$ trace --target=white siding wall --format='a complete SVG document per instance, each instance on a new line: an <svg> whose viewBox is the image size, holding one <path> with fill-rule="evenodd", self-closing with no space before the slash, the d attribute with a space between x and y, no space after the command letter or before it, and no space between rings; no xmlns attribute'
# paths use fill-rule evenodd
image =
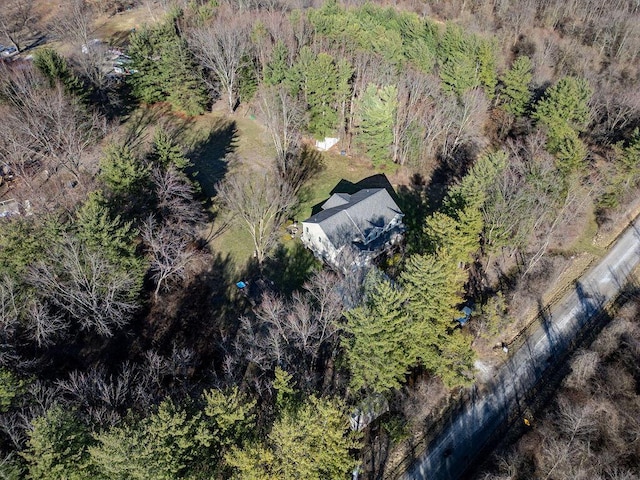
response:
<svg viewBox="0 0 640 480"><path fill-rule="evenodd" d="M303 229L301 238L304 244L318 255L327 257L333 260L337 253L323 231L318 224L302 222L302 229Z"/></svg>

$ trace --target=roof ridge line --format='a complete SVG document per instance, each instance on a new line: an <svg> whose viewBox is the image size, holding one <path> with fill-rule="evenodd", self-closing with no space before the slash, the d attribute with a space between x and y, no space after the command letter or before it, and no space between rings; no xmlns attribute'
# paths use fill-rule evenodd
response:
<svg viewBox="0 0 640 480"><path fill-rule="evenodd" d="M360 228L351 216L348 211L348 209L344 209L343 211L344 211L363 239L364 241L364 234Z"/></svg>

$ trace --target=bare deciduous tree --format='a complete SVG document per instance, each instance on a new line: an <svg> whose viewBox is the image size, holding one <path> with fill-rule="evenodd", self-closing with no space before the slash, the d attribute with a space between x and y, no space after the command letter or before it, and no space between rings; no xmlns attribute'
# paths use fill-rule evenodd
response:
<svg viewBox="0 0 640 480"><path fill-rule="evenodd" d="M41 301L57 312L63 314L78 324L81 330L93 331L102 336L108 337L128 323L132 314L138 307L131 294L135 291L136 280L134 276L117 268L96 252L90 251L73 238L67 236L59 247L53 246L47 262L38 262L29 268L26 281L36 289Z"/></svg>
<svg viewBox="0 0 640 480"><path fill-rule="evenodd" d="M155 394L150 393L157 388L154 384L154 379L143 365L136 364L129 362L123 362L114 374L109 373L103 365L98 364L84 371L75 370L70 372L66 379L58 380L55 384L60 393L57 398L63 397L66 403L77 409L98 425L105 426L113 425L120 421L122 416L131 405L136 405L136 408L143 410L150 406Z"/></svg>
<svg viewBox="0 0 640 480"><path fill-rule="evenodd" d="M600 357L595 351L585 350L576 353L571 361L571 372L565 380L565 385L571 388L581 389L595 373L600 363Z"/></svg>
<svg viewBox="0 0 640 480"><path fill-rule="evenodd" d="M226 211L241 222L251 237L254 245L256 259L260 265L264 262L275 243L277 232L287 218L288 214L295 203L296 199L291 186L270 169L265 172L246 173L238 171L228 174L226 178L216 185L217 195L217 200L222 207L222 211Z"/></svg>
<svg viewBox="0 0 640 480"><path fill-rule="evenodd" d="M411 152L417 149L423 150L423 145L431 145L433 141L432 137L426 141L417 127L422 124L434 123L438 120L429 115L434 99L438 94L439 88L439 81L436 77L428 76L412 70L408 70L398 81L398 109L393 131L393 161L401 165L407 164L412 153L420 158L423 152Z"/></svg>
<svg viewBox="0 0 640 480"><path fill-rule="evenodd" d="M110 101L115 102L115 92L118 82L113 76L107 74L105 67L111 65L113 56L108 45L103 43L95 44L90 43L84 51L79 50L72 55L71 59L77 73L92 87L94 92L99 94L102 102Z"/></svg>
<svg viewBox="0 0 640 480"><path fill-rule="evenodd" d="M18 52L22 51L25 38L31 33L31 29L37 20L37 16L33 8L34 0L12 0L8 2L3 2L2 9L0 16L0 34L4 35L13 45Z"/></svg>
<svg viewBox="0 0 640 480"><path fill-rule="evenodd" d="M77 46L84 46L86 51L89 47L94 17L94 13L90 4L85 0L68 0L62 4L60 12L52 23L51 28L59 37L69 40Z"/></svg>
<svg viewBox="0 0 640 480"><path fill-rule="evenodd" d="M214 84L219 85L218 89L220 93L226 95L229 111L234 111L238 102L238 85L240 72L247 62L247 56L251 44L249 36L250 30L250 25L244 17L227 12L220 12L210 25L193 29L186 34L187 41L201 65L211 73Z"/></svg>
<svg viewBox="0 0 640 480"><path fill-rule="evenodd" d="M166 222L170 223L171 228L186 235L195 236L195 226L204 219L201 203L196 200L194 187L184 175L172 166L165 170L156 167L152 172L152 179L157 202L156 211Z"/></svg>
<svg viewBox="0 0 640 480"><path fill-rule="evenodd" d="M328 348L328 357L335 344L336 337L339 328L338 323L344 308L341 297L337 290L338 279L334 274L323 271L315 274L304 286L304 291L294 293L289 301L275 294L265 294L254 318L242 317L241 322L241 350L247 359L260 368L267 370L276 365L286 367L288 371L296 372L300 380L307 386L312 386L324 372L316 372L323 348Z"/></svg>
<svg viewBox="0 0 640 480"><path fill-rule="evenodd" d="M258 96L259 106L263 120L266 125L276 149L276 169L283 180L289 184L295 194L304 184L323 168L322 158L317 152L306 147L301 147L301 130L305 121L304 107L300 100L292 96L283 85L271 87L263 87Z"/></svg>
<svg viewBox="0 0 640 480"><path fill-rule="evenodd" d="M595 92L590 102L590 107L592 111L593 123L593 134L598 136L605 140L615 139L619 132L623 131L640 118L640 93L635 89L626 88L609 80L598 88Z"/></svg>
<svg viewBox="0 0 640 480"><path fill-rule="evenodd" d="M464 144L471 142L475 142L482 143L483 139L482 133L482 128L486 121L488 113L488 101L482 89L477 88L469 91L464 94L458 103L452 98L448 99L452 108L444 143L442 147L441 154L444 158L450 158L456 150Z"/></svg>
<svg viewBox="0 0 640 480"><path fill-rule="evenodd" d="M88 111L75 100L66 94L62 85L58 84L52 88L48 88L45 81L32 69L26 68L15 71L3 70L3 77L0 81L0 94L6 102L3 111L5 121L0 125L0 129L10 129L0 136L0 154L4 155L7 162L16 165L16 172L26 172L35 161L40 161L42 165L55 171L62 166L74 174L78 180L84 155L106 129L105 121L97 113Z"/></svg>
<svg viewBox="0 0 640 480"><path fill-rule="evenodd" d="M190 267L200 255L194 243L196 236L196 227L203 218L203 214L201 206L195 199L194 187L183 174L172 166L167 169L155 168L152 172L156 202L155 214L149 215L142 225L142 236L150 256L150 268L153 278L156 283L155 296L159 294L160 290L169 288L171 284L182 281L186 278Z"/></svg>
<svg viewBox="0 0 640 480"><path fill-rule="evenodd" d="M33 301L27 308L26 312L27 326L30 338L40 347L44 347L52 345L58 342L68 329L69 325L62 315L56 312L52 312L46 305L38 301Z"/></svg>
<svg viewBox="0 0 640 480"><path fill-rule="evenodd" d="M19 312L17 300L17 295L18 295L16 282L10 277L4 274L0 279L0 329L5 330L14 326L18 320L19 316Z"/></svg>
<svg viewBox="0 0 640 480"><path fill-rule="evenodd" d="M162 289L168 289L170 285L183 280L187 277L188 267L194 262L198 255L197 250L191 245L189 240L182 234L178 232L167 222L158 223L153 215L150 215L144 223L141 230L142 236L150 256L150 269L153 279L156 284L155 294L156 299Z"/></svg>
<svg viewBox="0 0 640 480"><path fill-rule="evenodd" d="M298 149L301 136L301 130L304 124L304 107L301 102L290 94L283 85L273 87L266 87L260 90L258 97L259 106L262 117L272 139L275 148L278 161L282 163L288 154L294 153Z"/></svg>

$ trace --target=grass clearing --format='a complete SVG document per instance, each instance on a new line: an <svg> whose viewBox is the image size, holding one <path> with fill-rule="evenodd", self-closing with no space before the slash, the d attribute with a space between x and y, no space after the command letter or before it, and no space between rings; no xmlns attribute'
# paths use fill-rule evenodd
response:
<svg viewBox="0 0 640 480"><path fill-rule="evenodd" d="M370 162L357 159L329 152L322 153L325 167L316 177L311 180L303 190L300 204L296 216L297 219L305 219L310 216L313 206L328 198L332 189L343 179L354 183L377 173L385 173L384 171L376 170Z"/></svg>
<svg viewBox="0 0 640 480"><path fill-rule="evenodd" d="M131 117L125 127L143 144L151 138L149 132L155 125L166 124L179 132L178 141L187 147L189 158L194 165L191 171L200 185L205 197L212 198L215 194L215 184L223 178L229 168L241 168L249 175L260 175L260 171L268 167L275 154L275 150L264 127L250 115L239 111L229 116L218 103L212 111L200 116L186 120L166 110L151 108ZM377 169L368 161L331 152L321 153L325 168L302 189L299 207L294 215L297 221L309 217L313 206L327 199L332 189L342 180L357 182L376 173L389 173L390 167ZM209 242L212 251L230 259L238 273L243 272L252 258L254 247L251 239L242 224L235 224ZM303 277L305 272L313 268L314 258L308 258L298 238L292 239L285 229L280 232L279 247L275 258L282 263L283 275L288 275L293 279ZM231 166L227 161L230 153L237 159Z"/></svg>
<svg viewBox="0 0 640 480"><path fill-rule="evenodd" d="M185 134L184 141L193 148L190 158L194 165L194 171L205 195L210 198L215 194L214 184L223 177L229 167L224 157L233 152L239 161L232 167L246 169L248 175L260 175L259 171L267 167L274 157L275 151L267 132L262 125L249 115L238 112L232 115L226 115L216 104L214 111L196 118ZM325 169L310 181L301 194L301 202L294 216L299 220L309 217L313 206L328 198L331 191L342 179L355 182L381 171L373 168L370 162L356 159L330 152L322 153ZM252 241L241 225L234 225L210 243L212 250L231 257L237 271L243 270L252 257L253 251ZM302 263L309 262L299 251L299 239L293 239L283 230L280 234L280 245L285 249L278 254L284 262L293 256Z"/></svg>
<svg viewBox="0 0 640 480"><path fill-rule="evenodd" d="M211 241L209 245L214 254L220 253L224 257L229 256L232 264L236 273L244 271L253 254L254 248L251 238L245 229L240 225L231 225L225 232Z"/></svg>
<svg viewBox="0 0 640 480"><path fill-rule="evenodd" d="M275 156L275 150L267 133L263 127L256 121L244 115L237 114L230 117L236 122L238 133L238 143L236 152L241 159L243 163L250 165L257 165L263 167L267 167Z"/></svg>
<svg viewBox="0 0 640 480"><path fill-rule="evenodd" d="M133 30L137 30L146 25L151 25L160 22L166 18L166 12L159 5L154 9L149 5L144 7L133 8L110 16L106 15L98 17L94 23L94 29L91 34L94 37L105 41L114 46L123 46L128 42L128 37Z"/></svg>
<svg viewBox="0 0 640 480"><path fill-rule="evenodd" d="M230 166L226 155L233 154L238 160L232 168L246 168L248 175L255 175L254 167L265 168L273 157L274 151L262 126L252 119L242 114L226 115L217 109L196 118L185 133L184 142L190 146L189 158L194 164L193 170L205 196L211 199L215 194L215 183L222 179ZM224 256L229 255L237 272L243 271L252 257L254 249L252 240L242 224L232 226L210 242L211 250Z"/></svg>

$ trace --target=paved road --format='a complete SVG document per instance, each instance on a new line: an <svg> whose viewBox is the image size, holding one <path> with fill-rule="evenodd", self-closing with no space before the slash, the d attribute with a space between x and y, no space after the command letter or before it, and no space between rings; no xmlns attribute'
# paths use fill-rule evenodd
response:
<svg viewBox="0 0 640 480"><path fill-rule="evenodd" d="M605 258L578 281L574 289L563 298L551 311L541 325L519 350L512 355L494 378L492 385L481 395L476 392L461 413L445 426L439 436L430 446L427 452L410 467L402 478L408 480L426 479L431 480L454 480L460 478L470 464L482 459L476 458L489 438L506 421L509 414L522 406L521 401L536 384L548 368L556 368L560 360L554 362L568 347L580 329L602 306L614 300L629 274L640 262L640 216L619 238Z"/></svg>

